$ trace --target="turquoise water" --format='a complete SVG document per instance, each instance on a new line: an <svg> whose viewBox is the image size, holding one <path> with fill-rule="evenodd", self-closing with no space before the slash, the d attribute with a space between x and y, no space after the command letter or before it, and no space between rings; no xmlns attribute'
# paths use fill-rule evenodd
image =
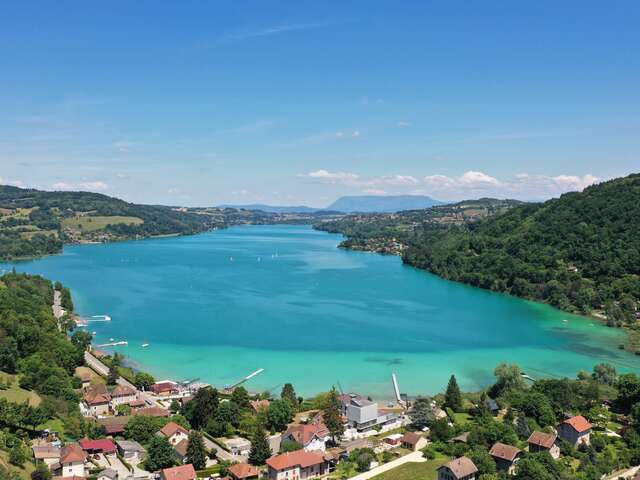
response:
<svg viewBox="0 0 640 480"><path fill-rule="evenodd" d="M541 305L455 283L403 265L399 258L335 248L342 237L299 226L244 226L193 236L96 245L68 246L61 255L5 266L59 280L72 289L77 309L84 316L109 314L112 322L90 324L90 330L96 332L96 343L127 339L129 346L116 347L136 364L162 378L184 379L196 377L218 386L232 383L261 367L266 370L247 384L251 390L278 390L284 382L293 382L298 392L309 396L339 382L342 388L386 398L392 397L390 373L397 373L402 391L410 394L433 393L443 390L452 372L465 389L477 389L491 383L493 368L500 362L517 362L530 376L571 375L600 361L614 362L622 369L640 366L638 358L616 349L622 341L621 332Z"/></svg>

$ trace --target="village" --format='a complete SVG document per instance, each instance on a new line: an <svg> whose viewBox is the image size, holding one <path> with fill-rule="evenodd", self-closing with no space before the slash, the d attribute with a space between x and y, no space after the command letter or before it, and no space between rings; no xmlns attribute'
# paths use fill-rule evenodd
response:
<svg viewBox="0 0 640 480"><path fill-rule="evenodd" d="M413 402L398 394L396 402L383 406L369 398L354 393L330 392L323 397L324 406L296 397L292 386L287 383L279 399L263 395L250 395L242 384L219 392L208 385L160 380L140 389L120 375L113 379L112 369L106 364L112 358L103 353L86 351L85 365L75 372L81 383L82 397L80 408L83 415L97 425L95 437L63 442L53 431L33 440L32 450L35 463L48 468L55 479L131 480L136 479L193 480L197 478L295 480L315 478L366 480L371 479L418 478L444 480L470 480L504 478L515 474L519 462L526 454L543 454L557 463L563 461L565 451L589 448L594 427L583 415L567 415L556 427L530 431L526 441L513 438L511 443L501 441L510 434L495 434L486 459L471 444L478 444L478 431L463 431L465 425L471 425L470 415L454 412L447 397L444 402L417 398ZM493 429L500 429L512 416L495 401L484 394L474 411ZM252 436L248 434L255 426L259 431L263 424L269 432ZM418 465L425 474L405 474ZM216 412L208 418L206 412L214 403ZM332 393L335 397L336 412L331 411ZM620 436L613 431L605 430L604 435ZM625 473L635 474L635 468ZM455 453L469 451L470 455Z"/></svg>

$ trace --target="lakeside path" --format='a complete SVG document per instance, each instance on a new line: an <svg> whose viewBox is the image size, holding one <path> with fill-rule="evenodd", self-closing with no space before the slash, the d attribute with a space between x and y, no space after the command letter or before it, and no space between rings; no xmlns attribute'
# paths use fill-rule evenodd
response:
<svg viewBox="0 0 640 480"><path fill-rule="evenodd" d="M409 462L427 462L421 451L417 451L404 456L398 459L382 465L363 473L350 478L350 480L367 480L400 466Z"/></svg>

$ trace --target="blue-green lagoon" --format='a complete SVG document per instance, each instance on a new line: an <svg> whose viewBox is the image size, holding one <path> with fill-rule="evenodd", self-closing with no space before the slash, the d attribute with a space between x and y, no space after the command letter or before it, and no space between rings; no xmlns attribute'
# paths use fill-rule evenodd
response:
<svg viewBox="0 0 640 480"><path fill-rule="evenodd" d="M604 361L616 364L622 371L640 366L639 358L617 349L623 338L622 331L542 305L448 281L402 264L399 258L335 248L342 237L313 230L310 226L242 226L199 235L107 244L66 246L62 255L1 266L43 275L71 287L78 312L85 317L108 314L111 322L90 322L89 329L96 332L96 344L127 339L128 346L116 347L133 362L160 378L185 379L197 378L217 386L229 385L261 367L266 370L246 384L251 391L279 390L284 382L292 382L300 394L311 395L340 382L341 388L385 398L392 397L391 373L396 372L402 391L412 395L442 391L453 372L464 389L478 389L491 383L493 368L500 362L516 362L532 377L570 375Z"/></svg>

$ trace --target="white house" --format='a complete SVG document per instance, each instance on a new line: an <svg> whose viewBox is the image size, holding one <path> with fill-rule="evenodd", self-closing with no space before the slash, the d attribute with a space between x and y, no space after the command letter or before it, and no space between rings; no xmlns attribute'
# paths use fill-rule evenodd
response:
<svg viewBox="0 0 640 480"><path fill-rule="evenodd" d="M575 416L561 423L558 428L559 437L575 446L584 445L590 445L590 435L592 430L592 426L584 416Z"/></svg>
<svg viewBox="0 0 640 480"><path fill-rule="evenodd" d="M160 430L160 434L164 436L168 439L169 443L175 446L182 441L188 439L189 433L185 428L178 424L174 422L169 422Z"/></svg>
<svg viewBox="0 0 640 480"><path fill-rule="evenodd" d="M329 432L324 423L320 423L316 424L298 425L289 427L287 431L281 436L281 441L285 441L287 440L294 441L302 445L305 451L319 451L324 452L326 448L326 443L329 438Z"/></svg>
<svg viewBox="0 0 640 480"><path fill-rule="evenodd" d="M85 477L85 462L87 457L86 454L79 444L75 443L65 445L61 450L60 460L61 470L61 477Z"/></svg>
<svg viewBox="0 0 640 480"><path fill-rule="evenodd" d="M115 411L118 405L127 404L136 400L138 396L138 392L130 387L123 385L118 385L110 392L111 400L111 408Z"/></svg>
<svg viewBox="0 0 640 480"><path fill-rule="evenodd" d="M272 457L266 460L268 468L268 476L269 480L303 480L315 478L325 475L328 471L328 464L325 460L322 454L314 452L307 452L303 450L297 450Z"/></svg>

